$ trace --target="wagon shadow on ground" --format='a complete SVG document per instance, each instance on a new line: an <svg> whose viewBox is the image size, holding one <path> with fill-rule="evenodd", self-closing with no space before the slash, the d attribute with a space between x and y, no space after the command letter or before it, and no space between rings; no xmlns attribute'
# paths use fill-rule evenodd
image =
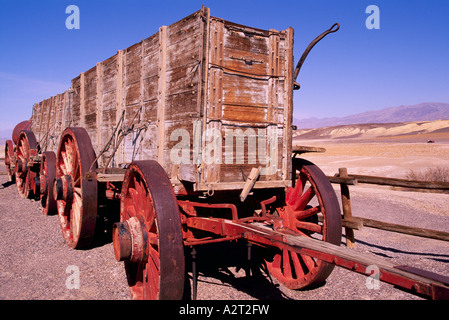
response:
<svg viewBox="0 0 449 320"><path fill-rule="evenodd" d="M375 244L361 240L357 239L356 242L357 243L373 248L370 252L377 255L387 258L394 258L387 253L392 253L408 255L413 256L417 256L433 260L439 262L445 263L449 263L449 254L436 253L430 252L414 251L398 249L399 248L390 247L382 245ZM381 250L384 252L378 252L373 250Z"/></svg>
<svg viewBox="0 0 449 320"><path fill-rule="evenodd" d="M97 212L97 219L95 227L95 235L93 240L90 246L84 249L88 250L106 245L112 242L112 236L113 224L120 221L120 202L111 200L102 200L99 204Z"/></svg>
<svg viewBox="0 0 449 320"><path fill-rule="evenodd" d="M221 290L220 288L230 287L256 299L263 300L292 300L281 289L281 285L269 276L264 265L263 255L265 250L255 245L251 246L251 259L248 261L248 248L245 241L240 241L231 243L226 242L204 245L195 247L196 253L195 258L198 277L198 292L204 296L204 286L210 286L210 296L206 299L213 299L214 291ZM187 299L191 299L192 295L192 257L190 248L186 248L185 252L186 272L187 281L185 291L188 295ZM241 299L241 297L229 297L232 298Z"/></svg>
<svg viewBox="0 0 449 320"><path fill-rule="evenodd" d="M4 189L10 187L11 185L15 185L15 183L10 181L8 181L6 182L1 184L1 185L0 189Z"/></svg>

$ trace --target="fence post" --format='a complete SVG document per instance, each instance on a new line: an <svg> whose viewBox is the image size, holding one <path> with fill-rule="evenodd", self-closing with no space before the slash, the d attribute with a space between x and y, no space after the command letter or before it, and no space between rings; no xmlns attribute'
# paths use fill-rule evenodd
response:
<svg viewBox="0 0 449 320"><path fill-rule="evenodd" d="M352 221L352 212L351 208L349 188L346 183L340 183L341 195L343 212L343 216L344 220L348 221ZM345 230L346 239L346 243L347 247L351 248L355 248L355 243L354 232L352 228L346 227ZM344 178L348 177L347 168L339 168L339 177L344 177Z"/></svg>

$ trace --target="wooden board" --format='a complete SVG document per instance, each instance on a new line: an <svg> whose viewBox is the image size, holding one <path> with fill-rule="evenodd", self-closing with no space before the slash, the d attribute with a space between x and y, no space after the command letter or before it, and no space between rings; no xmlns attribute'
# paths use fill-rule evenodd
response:
<svg viewBox="0 0 449 320"><path fill-rule="evenodd" d="M121 167L135 160L155 159L162 165L173 182L190 181L196 191L242 189L252 168L263 167L255 188L263 185L282 187L289 185L291 151L293 46L293 32L291 28L284 31L262 30L240 25L210 16L209 9L204 8L171 25L161 27L157 33L117 53L74 78L68 91L33 105L32 128L43 150L57 151L60 137L66 127L82 126L87 130L98 158L99 167ZM214 161L206 161L208 151Z"/></svg>

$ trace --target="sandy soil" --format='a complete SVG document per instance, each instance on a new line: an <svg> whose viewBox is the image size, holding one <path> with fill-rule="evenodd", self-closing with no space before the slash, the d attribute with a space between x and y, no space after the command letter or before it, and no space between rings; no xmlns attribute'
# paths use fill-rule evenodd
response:
<svg viewBox="0 0 449 320"><path fill-rule="evenodd" d="M406 174L411 170L424 170L431 167L440 166L449 166L449 143L395 142L365 142L357 140L294 140L294 144L308 146L321 147L326 149L326 153L308 153L301 156L315 163L328 175L333 175L338 172L338 168L346 167L349 173L381 176L399 178L405 178Z"/></svg>

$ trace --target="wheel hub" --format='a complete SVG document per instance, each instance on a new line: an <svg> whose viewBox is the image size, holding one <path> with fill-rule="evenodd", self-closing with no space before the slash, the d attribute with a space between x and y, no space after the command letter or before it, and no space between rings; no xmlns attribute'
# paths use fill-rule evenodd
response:
<svg viewBox="0 0 449 320"><path fill-rule="evenodd" d="M54 194L56 198L56 200L62 200L66 202L71 202L73 197L73 183L71 178L70 175L63 175L63 176L56 178L54 185Z"/></svg>
<svg viewBox="0 0 449 320"><path fill-rule="evenodd" d="M114 251L117 261L129 261L135 263L149 260L148 259L148 234L137 217L133 217L123 222L115 223L113 227L113 243Z"/></svg>

